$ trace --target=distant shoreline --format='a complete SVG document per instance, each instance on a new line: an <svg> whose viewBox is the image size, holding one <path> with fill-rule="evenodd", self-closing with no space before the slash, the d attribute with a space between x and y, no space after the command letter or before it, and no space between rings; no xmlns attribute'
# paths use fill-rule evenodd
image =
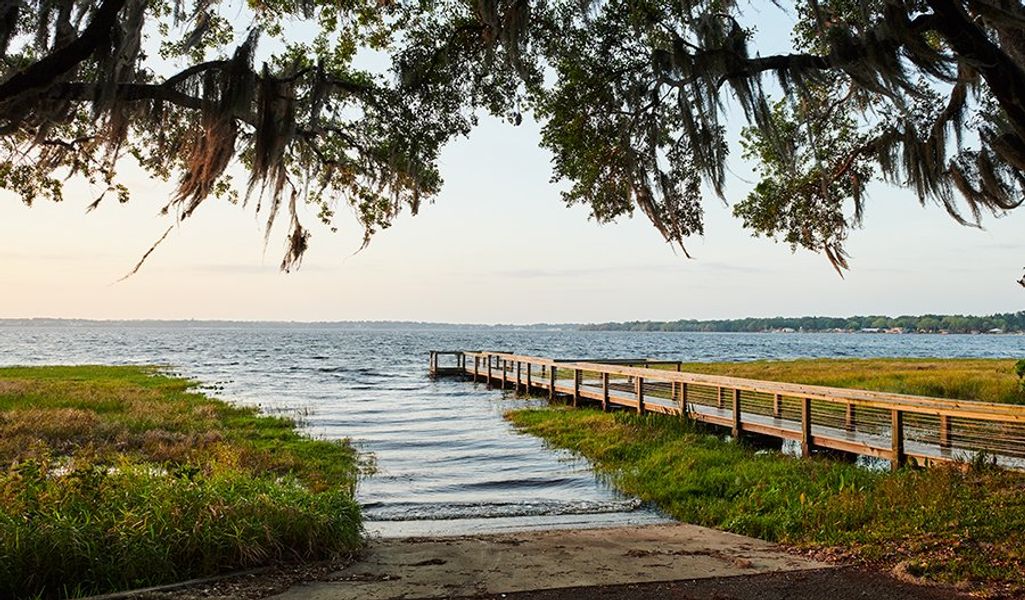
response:
<svg viewBox="0 0 1025 600"><path fill-rule="evenodd" d="M755 333L841 333L888 334L1025 334L1025 310L1013 313L1001 313L985 316L936 314L891 316L877 315L841 317L806 316L800 317L751 317L732 319L704 320L688 319L669 321L630 321L595 323L457 323L399 320L295 321L208 319L90 319L44 317L32 318L0 318L0 327L94 327L98 326L203 328L208 327L325 328L359 331L390 330L453 330L622 332Z"/></svg>

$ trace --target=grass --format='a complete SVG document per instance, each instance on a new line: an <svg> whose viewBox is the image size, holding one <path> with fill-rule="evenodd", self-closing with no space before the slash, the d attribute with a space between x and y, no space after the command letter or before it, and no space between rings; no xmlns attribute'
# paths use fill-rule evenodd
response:
<svg viewBox="0 0 1025 600"><path fill-rule="evenodd" d="M673 417L552 407L544 409L513 411L506 416L520 429L587 458L614 487L653 503L678 520L721 529L903 571L930 580L973 587L991 595L1025 593L1025 474L988 468L905 469L895 473L874 471L829 458L798 459L727 441L707 427ZM684 370L786 381L878 389L996 401L1016 401L1005 376L1009 368L1014 385L1013 361L811 361L685 365ZM986 381L989 372L997 382Z"/></svg>
<svg viewBox="0 0 1025 600"><path fill-rule="evenodd" d="M878 358L874 359L807 359L780 361L772 360L709 363L705 362L683 363L681 367L684 372L732 376L752 379L858 389L988 402L1025 404L1025 391L1016 372L1016 361L1012 359L938 359ZM572 379L572 370L564 368L556 372L559 379ZM652 365L654 369L676 370L676 365ZM597 378L598 374L588 373L589 378Z"/></svg>
<svg viewBox="0 0 1025 600"><path fill-rule="evenodd" d="M737 363L683 363L682 370L695 373L733 376L753 379L859 389L988 402L1025 404L1025 393L1015 372L1015 359L893 359L811 359L780 361L765 360Z"/></svg>
<svg viewBox="0 0 1025 600"><path fill-rule="evenodd" d="M233 406L194 392L192 382L139 367L80 366L0 369L0 598L65 598L178 581L283 561L324 559L352 552L362 544L361 514L353 498L358 474L357 454L347 443L311 439L298 433L291 419L261 415L256 409Z"/></svg>

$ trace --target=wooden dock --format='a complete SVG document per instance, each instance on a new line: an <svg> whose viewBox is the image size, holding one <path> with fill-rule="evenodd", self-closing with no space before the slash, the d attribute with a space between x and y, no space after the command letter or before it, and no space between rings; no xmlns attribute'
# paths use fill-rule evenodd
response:
<svg viewBox="0 0 1025 600"><path fill-rule="evenodd" d="M518 392L566 398L574 407L587 401L608 410L619 407L638 411L680 416L729 429L734 438L749 437L799 443L804 457L824 450L889 460L894 469L909 462L925 466L941 463L983 460L1008 468L1025 469L1025 406L944 399L862 390L785 383L682 372L678 361L651 361L643 359L557 359L484 351L432 351L429 359L431 376L460 376Z"/></svg>

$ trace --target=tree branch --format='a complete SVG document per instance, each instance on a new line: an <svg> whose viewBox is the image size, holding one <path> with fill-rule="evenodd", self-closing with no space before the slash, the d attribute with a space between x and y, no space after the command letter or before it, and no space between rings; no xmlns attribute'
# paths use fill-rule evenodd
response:
<svg viewBox="0 0 1025 600"><path fill-rule="evenodd" d="M109 37L109 33L116 21L118 14L125 4L125 0L104 0L95 13L93 19L77 38L65 46L54 51L15 74L0 85L0 102L7 102L23 94L44 89L93 54L100 45Z"/></svg>
<svg viewBox="0 0 1025 600"><path fill-rule="evenodd" d="M936 29L963 60L977 70L985 80L994 96L1007 114L1018 137L1025 137L1025 76L1025 70L990 39L984 30L971 19L956 2L949 0L926 0L937 16Z"/></svg>

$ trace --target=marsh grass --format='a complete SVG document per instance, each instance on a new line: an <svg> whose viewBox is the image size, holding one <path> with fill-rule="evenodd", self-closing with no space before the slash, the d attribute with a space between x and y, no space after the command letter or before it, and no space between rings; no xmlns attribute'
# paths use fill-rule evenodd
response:
<svg viewBox="0 0 1025 600"><path fill-rule="evenodd" d="M926 359L885 358L881 359L809 359L778 361L766 360L731 363L683 363L682 370L695 373L731 376L763 380L900 393L945 398L1004 403L1025 404L1025 391L1019 383L1014 359Z"/></svg>
<svg viewBox="0 0 1025 600"><path fill-rule="evenodd" d="M84 366L80 367L0 368L0 597L60 598L165 583L282 561L323 559L350 552L361 546L361 515L353 498L358 472L356 452L346 443L310 439L298 433L290 419L261 415L256 409L234 406L193 392L193 382L160 374L152 368Z"/></svg>
<svg viewBox="0 0 1025 600"><path fill-rule="evenodd" d="M685 372L738 377L751 379L817 385L989 402L1025 404L1025 385L1017 372L1017 362L1012 359L943 359L876 358L872 359L822 359L766 360L738 362L701 362L683 363L681 369ZM560 380L572 379L572 369L563 368L556 373ZM676 370L676 365L652 365L654 369ZM585 372L585 378L596 379L600 377L597 373Z"/></svg>
<svg viewBox="0 0 1025 600"><path fill-rule="evenodd" d="M971 582L985 589L1025 591L1025 475L993 469L908 469L893 473L868 470L849 463L822 458L800 459L756 450L718 437L702 425L676 418L623 412L605 413L589 409L549 408L508 412L507 416L520 430L541 437L554 447L569 449L588 459L616 488L654 503L677 520L832 553L891 567L899 564L916 575L947 583Z"/></svg>

